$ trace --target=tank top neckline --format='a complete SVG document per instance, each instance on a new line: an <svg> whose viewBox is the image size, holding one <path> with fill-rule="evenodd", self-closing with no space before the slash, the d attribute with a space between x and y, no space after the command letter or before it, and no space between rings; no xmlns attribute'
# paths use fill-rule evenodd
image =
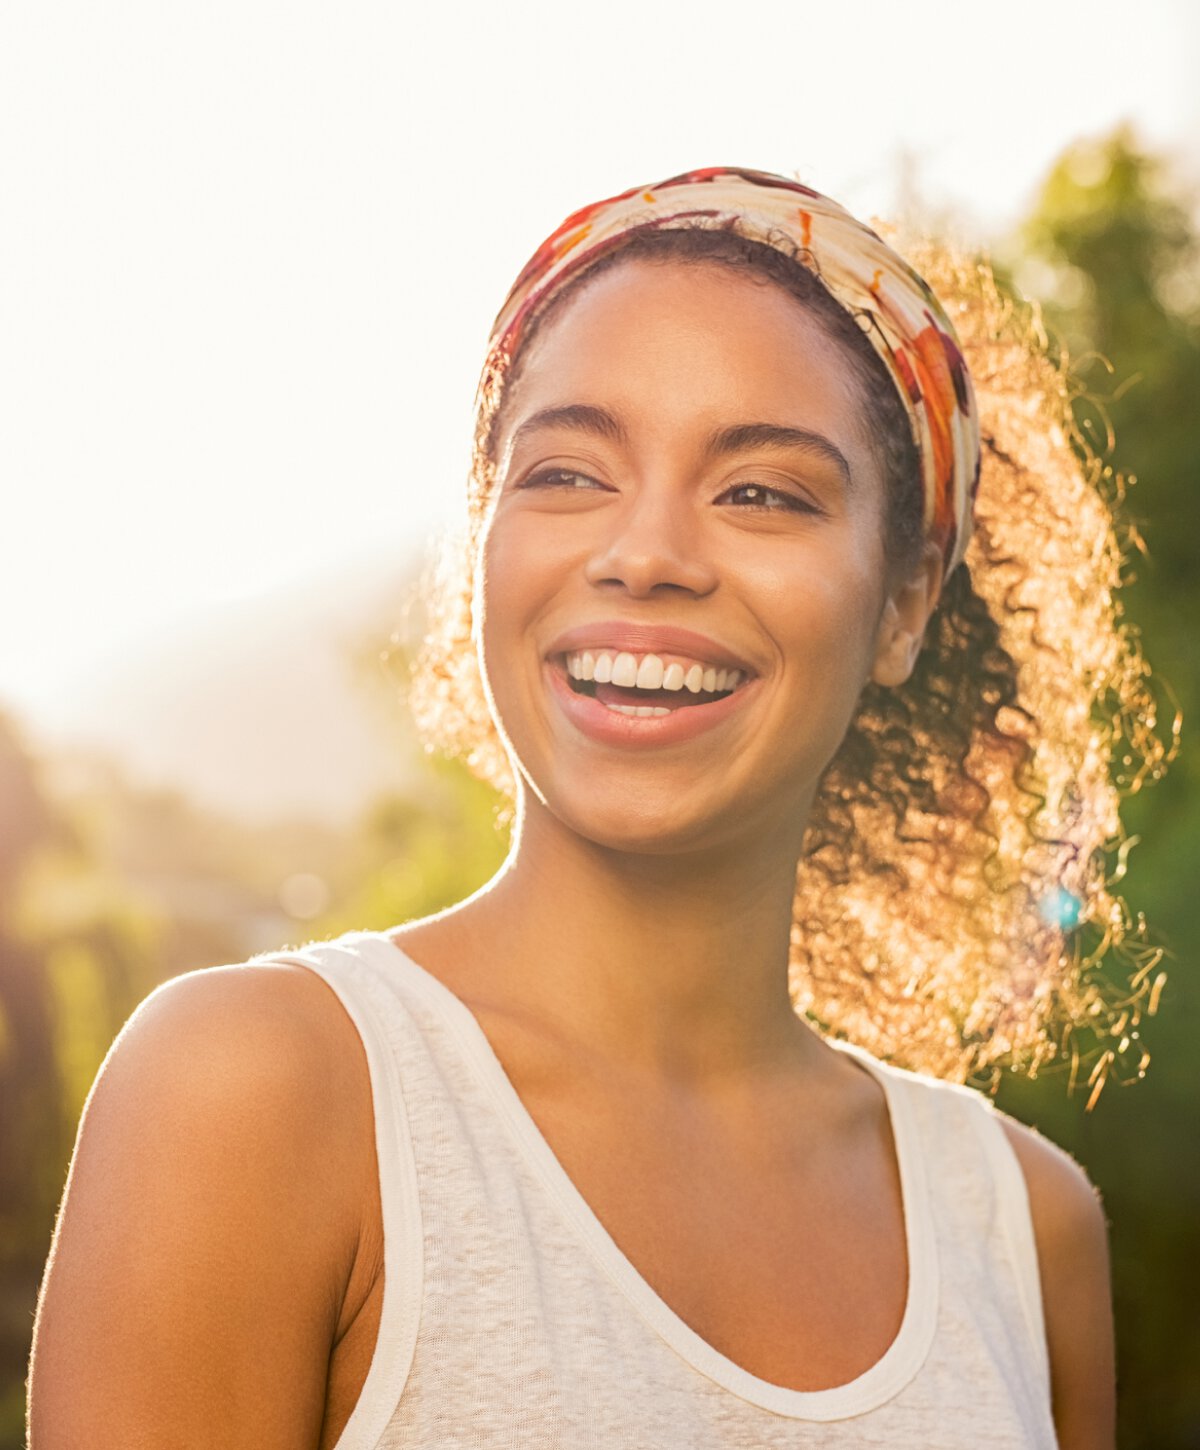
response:
<svg viewBox="0 0 1200 1450"><path fill-rule="evenodd" d="M900 1176L907 1258L906 1304L899 1329L880 1359L848 1382L818 1390L798 1390L767 1381L742 1368L702 1338L654 1290L618 1246L566 1172L514 1087L481 1025L467 1004L438 978L415 961L385 932L347 932L343 938L377 942L384 950L377 962L387 975L403 982L449 1031L458 1052L500 1116L512 1140L598 1266L644 1320L686 1364L741 1399L780 1416L802 1420L829 1421L859 1416L888 1402L908 1384L928 1357L937 1324L938 1262L926 1174L906 1080L911 1076L846 1041L825 1039L875 1077L884 1092Z"/></svg>

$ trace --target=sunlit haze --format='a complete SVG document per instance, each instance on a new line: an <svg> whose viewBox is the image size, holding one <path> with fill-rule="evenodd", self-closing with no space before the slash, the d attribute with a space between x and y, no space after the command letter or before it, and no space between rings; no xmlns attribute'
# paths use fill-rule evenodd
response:
<svg viewBox="0 0 1200 1450"><path fill-rule="evenodd" d="M45 731L78 727L82 684L229 606L354 564L405 567L460 507L473 391L488 325L524 256L570 209L631 184L718 162L793 172L867 216L917 205L974 238L999 240L1021 215L1062 146L1125 120L1194 174L1200 124L1193 73L1200 53L1194 7L1155 0L1135 7L1014 2L998 8L914 2L901 7L742 5L728 18L619 1L600 10L520 1L487 7L233 3L182 6L118 2L9 7L0 26L0 186L5 214L0 290L0 439L5 528L0 590L0 702Z"/></svg>

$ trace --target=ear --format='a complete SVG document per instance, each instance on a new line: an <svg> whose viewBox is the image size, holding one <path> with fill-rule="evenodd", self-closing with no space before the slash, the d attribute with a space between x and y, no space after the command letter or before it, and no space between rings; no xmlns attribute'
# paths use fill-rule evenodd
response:
<svg viewBox="0 0 1200 1450"><path fill-rule="evenodd" d="M891 587L885 602L877 634L875 655L871 675L872 681L892 688L904 683L910 676L923 643L925 628L939 598L943 574L943 560L940 548L931 542L926 544L919 559L911 572Z"/></svg>

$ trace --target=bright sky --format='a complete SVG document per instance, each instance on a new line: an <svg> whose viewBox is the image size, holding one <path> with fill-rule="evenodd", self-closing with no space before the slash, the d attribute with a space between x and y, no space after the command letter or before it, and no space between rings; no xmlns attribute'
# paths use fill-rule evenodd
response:
<svg viewBox="0 0 1200 1450"><path fill-rule="evenodd" d="M47 728L67 719L80 682L221 601L248 597L357 557L410 559L459 508L474 387L488 325L527 253L573 208L599 197L696 166L724 163L795 172L863 216L893 212L913 183L926 204L955 211L966 234L995 239L1024 211L1052 159L1067 142L1131 119L1146 142L1175 152L1194 175L1200 155L1199 28L1191 1L943 3L809 5L755 0L708 9L607 0L603 7L511 0L489 6L208 0L203 4L17 0L0 18L0 560L0 701Z"/></svg>

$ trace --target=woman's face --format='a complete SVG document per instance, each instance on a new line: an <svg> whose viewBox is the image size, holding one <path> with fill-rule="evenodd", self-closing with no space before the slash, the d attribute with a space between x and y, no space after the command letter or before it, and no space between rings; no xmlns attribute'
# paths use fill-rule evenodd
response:
<svg viewBox="0 0 1200 1450"><path fill-rule="evenodd" d="M918 635L929 610L888 595L883 544L884 489L853 372L841 350L794 299L774 286L714 265L635 262L619 265L586 286L536 336L505 402L497 438L497 478L476 579L477 629L489 698L526 791L568 828L606 846L657 853L770 838L796 852L818 780L842 740L866 680L897 683L896 629L912 619Z"/></svg>

